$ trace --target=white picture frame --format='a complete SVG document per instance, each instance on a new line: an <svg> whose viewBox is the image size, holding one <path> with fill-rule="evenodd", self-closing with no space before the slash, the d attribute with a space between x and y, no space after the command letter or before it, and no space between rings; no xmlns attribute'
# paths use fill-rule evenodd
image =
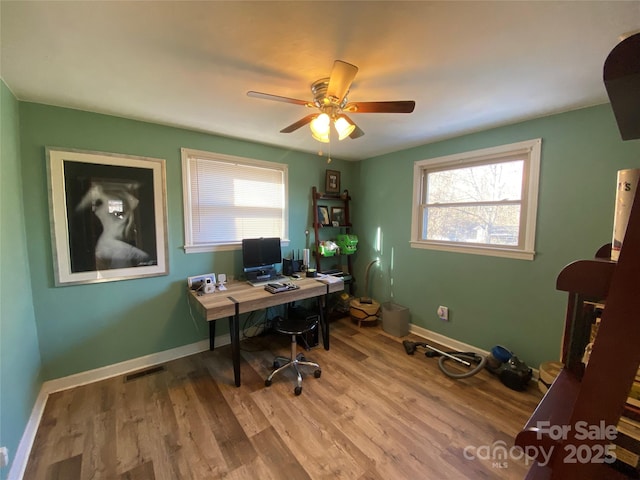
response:
<svg viewBox="0 0 640 480"><path fill-rule="evenodd" d="M49 188L49 205L54 276L54 285L59 286L124 280L168 274L166 183L165 160L145 157L90 151L46 147Z"/></svg>

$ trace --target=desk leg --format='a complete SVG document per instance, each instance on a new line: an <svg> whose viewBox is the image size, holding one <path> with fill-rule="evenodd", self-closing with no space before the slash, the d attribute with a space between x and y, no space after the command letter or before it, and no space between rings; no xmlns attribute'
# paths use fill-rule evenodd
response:
<svg viewBox="0 0 640 480"><path fill-rule="evenodd" d="M328 293L323 296L318 296L318 307L320 319L320 327L322 335L323 343L325 350L330 350L329 331L328 308Z"/></svg>
<svg viewBox="0 0 640 480"><path fill-rule="evenodd" d="M241 384L240 365L239 324L239 304L236 302L235 309L235 315L229 317L229 331L231 339L232 357L233 364L235 385L240 388Z"/></svg>
<svg viewBox="0 0 640 480"><path fill-rule="evenodd" d="M215 326L216 322L214 319L213 321L209 321L209 326L210 346L209 348L211 351L214 350L215 338L215 332L216 328Z"/></svg>

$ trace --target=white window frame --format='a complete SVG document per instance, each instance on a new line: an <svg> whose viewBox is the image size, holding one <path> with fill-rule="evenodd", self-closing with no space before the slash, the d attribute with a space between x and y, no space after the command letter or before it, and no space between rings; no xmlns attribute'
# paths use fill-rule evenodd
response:
<svg viewBox="0 0 640 480"><path fill-rule="evenodd" d="M528 260L533 260L535 256L535 241L539 183L539 176L542 138L538 138L521 142L418 161L414 163L414 174L411 238L410 242L411 248L418 248ZM458 168L480 163L490 164L511 155L520 155L524 153L525 157L523 172L523 194L521 200L520 242L518 246L493 245L427 240L421 239L422 225L422 209L425 196L426 178L428 171Z"/></svg>
<svg viewBox="0 0 640 480"><path fill-rule="evenodd" d="M183 187L184 235L185 242L184 249L186 253L199 253L241 249L241 241L230 241L221 243L195 244L193 234L193 219L191 189L191 174L190 163L192 159L205 160L260 167L280 171L283 176L285 198L283 212L283 231L281 237L281 243L283 247L289 244L288 231L289 224L288 215L288 165L280 163L259 160L211 152L185 148L181 148Z"/></svg>

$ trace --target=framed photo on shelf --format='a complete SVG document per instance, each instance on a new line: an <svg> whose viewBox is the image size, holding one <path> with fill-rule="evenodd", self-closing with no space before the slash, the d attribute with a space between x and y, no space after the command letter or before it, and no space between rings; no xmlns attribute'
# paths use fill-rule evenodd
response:
<svg viewBox="0 0 640 480"><path fill-rule="evenodd" d="M79 150L46 148L49 189L49 204L55 286L115 281L168 274L165 160L143 157Z"/></svg>
<svg viewBox="0 0 640 480"><path fill-rule="evenodd" d="M333 170L326 170L326 178L325 193L331 194L335 194L340 195L340 172Z"/></svg>
<svg viewBox="0 0 640 480"><path fill-rule="evenodd" d="M337 222L337 226L344 225L345 225L345 215L344 208L342 207L331 207L331 216L332 224L336 224Z"/></svg>
<svg viewBox="0 0 640 480"><path fill-rule="evenodd" d="M321 225L326 226L331 226L331 221L329 213L329 208L326 206L318 206L318 221Z"/></svg>

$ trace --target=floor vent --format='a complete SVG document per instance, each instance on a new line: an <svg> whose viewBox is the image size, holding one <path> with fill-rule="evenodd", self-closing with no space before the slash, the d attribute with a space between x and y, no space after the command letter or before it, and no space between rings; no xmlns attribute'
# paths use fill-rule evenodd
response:
<svg viewBox="0 0 640 480"><path fill-rule="evenodd" d="M145 376L146 376L162 372L166 370L166 368L163 364L159 366L157 366L135 372L129 374L124 377L124 383L129 382Z"/></svg>

